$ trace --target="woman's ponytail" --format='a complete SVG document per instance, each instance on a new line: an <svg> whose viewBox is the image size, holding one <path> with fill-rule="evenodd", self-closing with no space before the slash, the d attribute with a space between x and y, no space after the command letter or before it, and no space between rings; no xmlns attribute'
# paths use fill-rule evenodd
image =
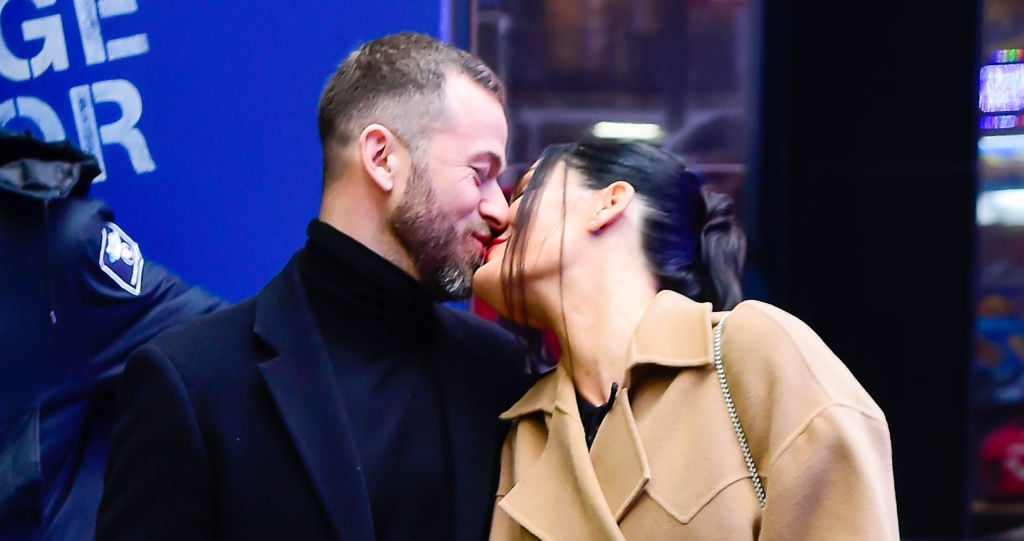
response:
<svg viewBox="0 0 1024 541"><path fill-rule="evenodd" d="M706 185L701 190L707 209L702 235L702 248L703 262L707 273L711 280L714 291L713 295L709 295L715 310L730 310L742 300L741 278L746 249L746 238L736 219L735 204L730 196L710 190Z"/></svg>

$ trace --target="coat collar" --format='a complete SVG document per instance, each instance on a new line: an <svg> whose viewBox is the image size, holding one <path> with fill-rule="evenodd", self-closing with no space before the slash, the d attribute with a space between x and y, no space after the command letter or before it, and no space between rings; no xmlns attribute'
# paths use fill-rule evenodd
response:
<svg viewBox="0 0 1024 541"><path fill-rule="evenodd" d="M651 470L630 403L628 383L621 388L590 449L586 445L571 375L562 364L539 382L516 404L501 416L505 419L513 419L543 411L547 430L547 442L536 463L499 502L500 509L540 539L624 539L617 524L633 505L651 480ZM718 318L707 303L697 303L679 294L663 291L652 301L634 332L627 355L627 373L638 365L649 364L682 368L708 365L713 361L711 323ZM696 332L687 329L705 329Z"/></svg>
<svg viewBox="0 0 1024 541"><path fill-rule="evenodd" d="M258 294L253 332L263 339L276 353L273 357L261 363L259 368L286 425L338 539L372 539L374 535L368 493L348 418L324 344L302 286L298 270L298 256L294 256L284 269Z"/></svg>
<svg viewBox="0 0 1024 541"><path fill-rule="evenodd" d="M678 293L665 290L658 293L647 308L632 336L627 354L627 374L638 365L649 364L681 368L703 366L713 362L711 323L719 321L720 314L711 312L711 303L698 303ZM559 399L557 372L563 372L571 385L571 379L560 364L558 369L553 371L540 380L515 404L501 415L501 419L510 420L538 411L552 414ZM576 409L575 394L568 403L563 400L562 409ZM688 332L689 329L706 329L703 333Z"/></svg>
<svg viewBox="0 0 1024 541"><path fill-rule="evenodd" d="M663 366L680 368L702 366L713 362L712 339L712 312L710 303L698 303L678 293L665 290L659 292L649 306L634 332L627 357L627 372L639 364L655 364ZM693 333L691 329L702 329Z"/></svg>

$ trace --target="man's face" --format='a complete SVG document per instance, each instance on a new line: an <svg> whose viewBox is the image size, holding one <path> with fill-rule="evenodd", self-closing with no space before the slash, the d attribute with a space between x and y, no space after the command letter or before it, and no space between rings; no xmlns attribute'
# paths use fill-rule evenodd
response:
<svg viewBox="0 0 1024 541"><path fill-rule="evenodd" d="M499 234L507 226L508 206L496 179L504 168L507 125L502 106L494 96L464 75L450 75L446 85L448 116L441 126L430 133L422 151L413 156L411 173L400 198L387 219L392 233L412 259L419 281L435 298L446 300L466 298L470 293L472 275L482 262L484 252L492 236Z"/></svg>

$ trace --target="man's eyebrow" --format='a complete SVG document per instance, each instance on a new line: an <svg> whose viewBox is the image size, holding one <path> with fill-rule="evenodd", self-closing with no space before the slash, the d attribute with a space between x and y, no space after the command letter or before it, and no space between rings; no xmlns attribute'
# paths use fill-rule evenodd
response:
<svg viewBox="0 0 1024 541"><path fill-rule="evenodd" d="M487 150L478 152L471 157L470 163L475 163L481 161L487 161L489 170L488 171L491 177L496 177L504 170L505 166L504 158L493 152Z"/></svg>

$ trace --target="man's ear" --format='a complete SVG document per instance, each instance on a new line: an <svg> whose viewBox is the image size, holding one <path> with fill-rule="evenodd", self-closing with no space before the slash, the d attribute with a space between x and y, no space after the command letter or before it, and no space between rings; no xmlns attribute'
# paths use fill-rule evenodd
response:
<svg viewBox="0 0 1024 541"><path fill-rule="evenodd" d="M590 233L597 233L607 226L618 220L634 199L635 189L630 183L624 180L617 180L608 186L596 192L594 208L588 228Z"/></svg>
<svg viewBox="0 0 1024 541"><path fill-rule="evenodd" d="M408 152L405 146L391 130L381 124L369 124L360 134L358 142L359 159L365 171L377 186L385 192L391 192L395 186L397 174L407 159Z"/></svg>

